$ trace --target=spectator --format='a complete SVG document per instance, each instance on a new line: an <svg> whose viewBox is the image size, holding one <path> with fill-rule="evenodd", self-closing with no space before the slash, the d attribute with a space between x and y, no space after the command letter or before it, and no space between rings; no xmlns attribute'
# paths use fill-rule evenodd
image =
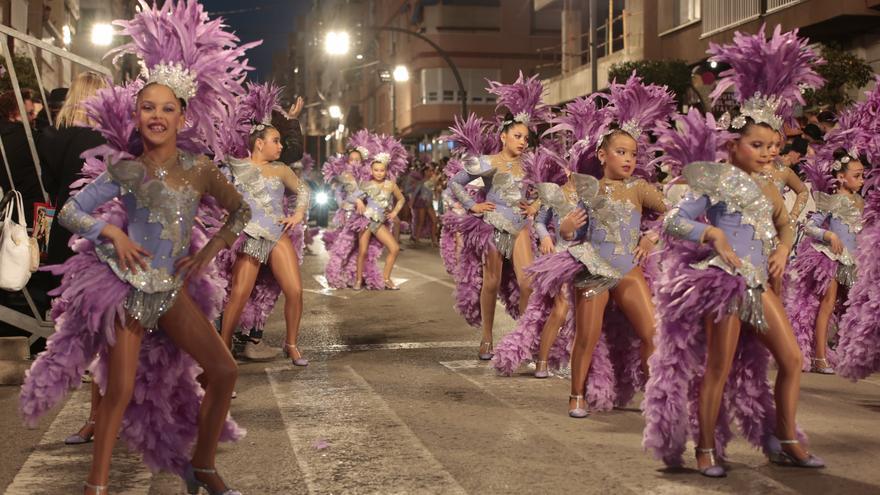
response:
<svg viewBox="0 0 880 495"><path fill-rule="evenodd" d="M42 165L42 178L52 204L59 208L68 200L71 184L78 179L84 162L80 157L83 152L105 143L101 135L89 126L91 124L83 104L89 98L95 95L98 90L106 87L107 83L103 76L93 72L83 72L76 76L58 113L54 128L49 126L37 139L37 147ZM48 247L47 264L61 264L73 254L67 245L71 236L70 232L58 225L56 216L52 224Z"/></svg>
<svg viewBox="0 0 880 495"><path fill-rule="evenodd" d="M36 116L35 126L38 131L42 131L50 127L49 116L51 116L53 124L57 122L57 118L67 96L68 88L56 88L50 92L46 106Z"/></svg>
<svg viewBox="0 0 880 495"><path fill-rule="evenodd" d="M803 130L803 137L807 138L810 143L822 143L824 140L824 133L820 127L816 124L811 123L805 126Z"/></svg>
<svg viewBox="0 0 880 495"><path fill-rule="evenodd" d="M33 223L33 204L44 200L42 192L20 112L15 95L11 89L0 95L0 136L8 162L0 172L0 186L5 191L16 189L22 194L27 222L30 227ZM21 90L29 122L34 115L34 104L31 90ZM12 175L12 184L10 184L8 173Z"/></svg>
<svg viewBox="0 0 880 495"><path fill-rule="evenodd" d="M837 119L834 113L830 111L826 110L821 112L817 115L817 119L818 125L824 135L828 132L836 126Z"/></svg>
<svg viewBox="0 0 880 495"><path fill-rule="evenodd" d="M300 124L298 118L304 106L304 102L301 97L297 97L296 101L286 113L277 111L273 111L272 116L272 126L278 130L281 136L283 146L280 161L289 165L301 160L304 152L303 140L303 136Z"/></svg>

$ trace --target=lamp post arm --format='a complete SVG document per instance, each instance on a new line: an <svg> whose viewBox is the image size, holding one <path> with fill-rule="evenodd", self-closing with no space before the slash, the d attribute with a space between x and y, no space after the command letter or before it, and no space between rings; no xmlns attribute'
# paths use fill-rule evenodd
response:
<svg viewBox="0 0 880 495"><path fill-rule="evenodd" d="M397 32L416 37L430 45L444 60L452 71L458 85L458 89L462 96L462 116L466 118L468 114L467 103L468 96L461 77L457 67L447 52L433 41L420 33L402 28L387 26L368 26L366 29L377 31L384 31Z"/></svg>

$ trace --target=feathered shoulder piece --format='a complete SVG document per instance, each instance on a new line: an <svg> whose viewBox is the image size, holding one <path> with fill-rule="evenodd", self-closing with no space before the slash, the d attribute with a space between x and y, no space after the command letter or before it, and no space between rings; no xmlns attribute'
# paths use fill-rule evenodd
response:
<svg viewBox="0 0 880 495"><path fill-rule="evenodd" d="M727 154L725 148L726 143L735 138L734 134L721 127L710 112L704 115L692 107L686 115L677 115L674 120L674 127L657 129L655 133L657 140L655 145L650 148L649 152L661 152L662 155L650 162L651 166L662 166L671 177L679 177L683 167L694 162L715 162L724 160Z"/></svg>
<svg viewBox="0 0 880 495"><path fill-rule="evenodd" d="M491 130L491 125L475 113L471 113L464 121L458 114L454 118L454 125L450 127L451 134L444 139L454 142L456 146L452 153L459 157L466 155L475 156L496 154L500 149L500 141Z"/></svg>
<svg viewBox="0 0 880 495"><path fill-rule="evenodd" d="M386 165L387 180L395 181L402 174L406 171L409 159L409 155L403 145L394 136L381 135L375 137L370 146L371 159L366 162L370 163L380 162Z"/></svg>
<svg viewBox="0 0 880 495"><path fill-rule="evenodd" d="M295 163L295 165L298 164L302 170L302 173L306 176L311 173L314 168L315 162L314 158L308 153L304 153L300 161Z"/></svg>
<svg viewBox="0 0 880 495"><path fill-rule="evenodd" d="M322 175L326 183L332 182L335 178L344 173L350 171L348 162L348 158L346 155L339 154L329 157L322 167Z"/></svg>
<svg viewBox="0 0 880 495"><path fill-rule="evenodd" d="M205 150L222 155L214 128L215 119L222 118L225 111L234 106L236 97L244 92L242 84L250 67L243 58L247 49L257 46L260 42L238 45L239 39L229 31L225 31L222 19L210 19L202 6L195 0L167 0L161 7L151 6L143 0L139 0L140 10L131 20L118 20L113 23L122 28L120 34L131 37L131 41L108 53L117 57L130 52L140 57L144 67L146 82L162 84L172 89L176 96L187 102L187 128L179 134L179 140L201 144Z"/></svg>
<svg viewBox="0 0 880 495"><path fill-rule="evenodd" d="M825 82L814 69L815 66L825 62L808 45L808 39L797 37L797 30L782 33L780 24L776 26L769 40L765 34L763 25L754 36L737 31L731 44L721 45L711 43L708 52L711 56L709 60L730 65L730 69L723 72L715 89L710 95L714 102L728 89L733 88L735 97L740 104L740 115L730 123L736 130L745 126L747 116L757 123L769 124L773 129L780 130L784 122L792 120L792 109L796 103L805 104L801 92L803 88L820 88Z"/></svg>
<svg viewBox="0 0 880 495"><path fill-rule="evenodd" d="M131 148L135 129L135 122L131 116L135 111L136 95L143 85L142 81L136 80L124 86L111 86L98 90L96 94L85 101L84 105L88 116L93 122L93 128L98 131L107 142L107 147L120 153L112 161L125 158L131 158L134 152Z"/></svg>
<svg viewBox="0 0 880 495"><path fill-rule="evenodd" d="M489 85L486 90L497 97L496 111L506 108L513 116L513 122L521 123L533 130L540 124L547 122L551 119L552 113L549 106L542 102L544 87L537 74L527 79L520 70L517 80L511 84L505 84L495 81L487 81ZM511 123L500 121L500 126Z"/></svg>

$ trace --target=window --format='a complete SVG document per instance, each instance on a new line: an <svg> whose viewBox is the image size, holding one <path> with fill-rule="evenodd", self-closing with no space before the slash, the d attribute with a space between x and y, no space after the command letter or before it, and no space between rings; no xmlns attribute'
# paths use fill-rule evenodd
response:
<svg viewBox="0 0 880 495"><path fill-rule="evenodd" d="M663 33L694 22L701 18L701 0L660 0L658 12L658 21L659 31Z"/></svg>
<svg viewBox="0 0 880 495"><path fill-rule="evenodd" d="M422 69L420 73L421 91L420 104L436 104L440 103L455 104L461 101L463 97L451 69L444 67L436 68ZM459 71L469 102L481 104L494 104L496 100L495 96L488 93L485 89L488 85L486 79L498 80L501 72L497 69L476 69L466 68Z"/></svg>
<svg viewBox="0 0 880 495"><path fill-rule="evenodd" d="M724 31L758 18L759 18L762 12L762 0L704 0L703 4L702 21L702 36L706 37L716 33Z"/></svg>

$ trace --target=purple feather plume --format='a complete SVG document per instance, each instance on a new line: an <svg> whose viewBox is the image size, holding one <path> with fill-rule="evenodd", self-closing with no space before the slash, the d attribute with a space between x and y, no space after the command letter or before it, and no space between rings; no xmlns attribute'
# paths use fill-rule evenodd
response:
<svg viewBox="0 0 880 495"><path fill-rule="evenodd" d="M658 152L664 153L650 162L651 167L664 165L672 177L678 177L683 167L691 163L699 161L717 162L722 161L728 156L724 145L735 137L733 133L719 129L712 114L708 113L704 116L693 107L686 115L679 115L674 118L675 126L656 129L657 143L649 149L649 153Z"/></svg>
<svg viewBox="0 0 880 495"><path fill-rule="evenodd" d="M517 119L524 118L530 128L534 129L539 124L549 122L553 115L549 106L542 102L544 90L543 84L537 74L527 79L520 70L517 80L511 84L504 84L494 81L486 81L490 84L486 89L489 93L497 96L496 112L504 107Z"/></svg>
<svg viewBox="0 0 880 495"><path fill-rule="evenodd" d="M776 113L788 121L793 120L792 111L796 103L803 105L804 101L801 92L802 87L819 88L824 84L824 80L815 70L815 66L825 62L809 45L809 40L799 37L796 29L782 34L781 26L777 25L770 39L766 38L765 26L763 24L756 34L752 35L736 31L732 44L722 45L711 43L708 52L711 56L709 60L730 65L730 69L721 73L717 86L710 96L714 101L732 87L737 101L743 102L757 95L777 98L781 101Z"/></svg>

